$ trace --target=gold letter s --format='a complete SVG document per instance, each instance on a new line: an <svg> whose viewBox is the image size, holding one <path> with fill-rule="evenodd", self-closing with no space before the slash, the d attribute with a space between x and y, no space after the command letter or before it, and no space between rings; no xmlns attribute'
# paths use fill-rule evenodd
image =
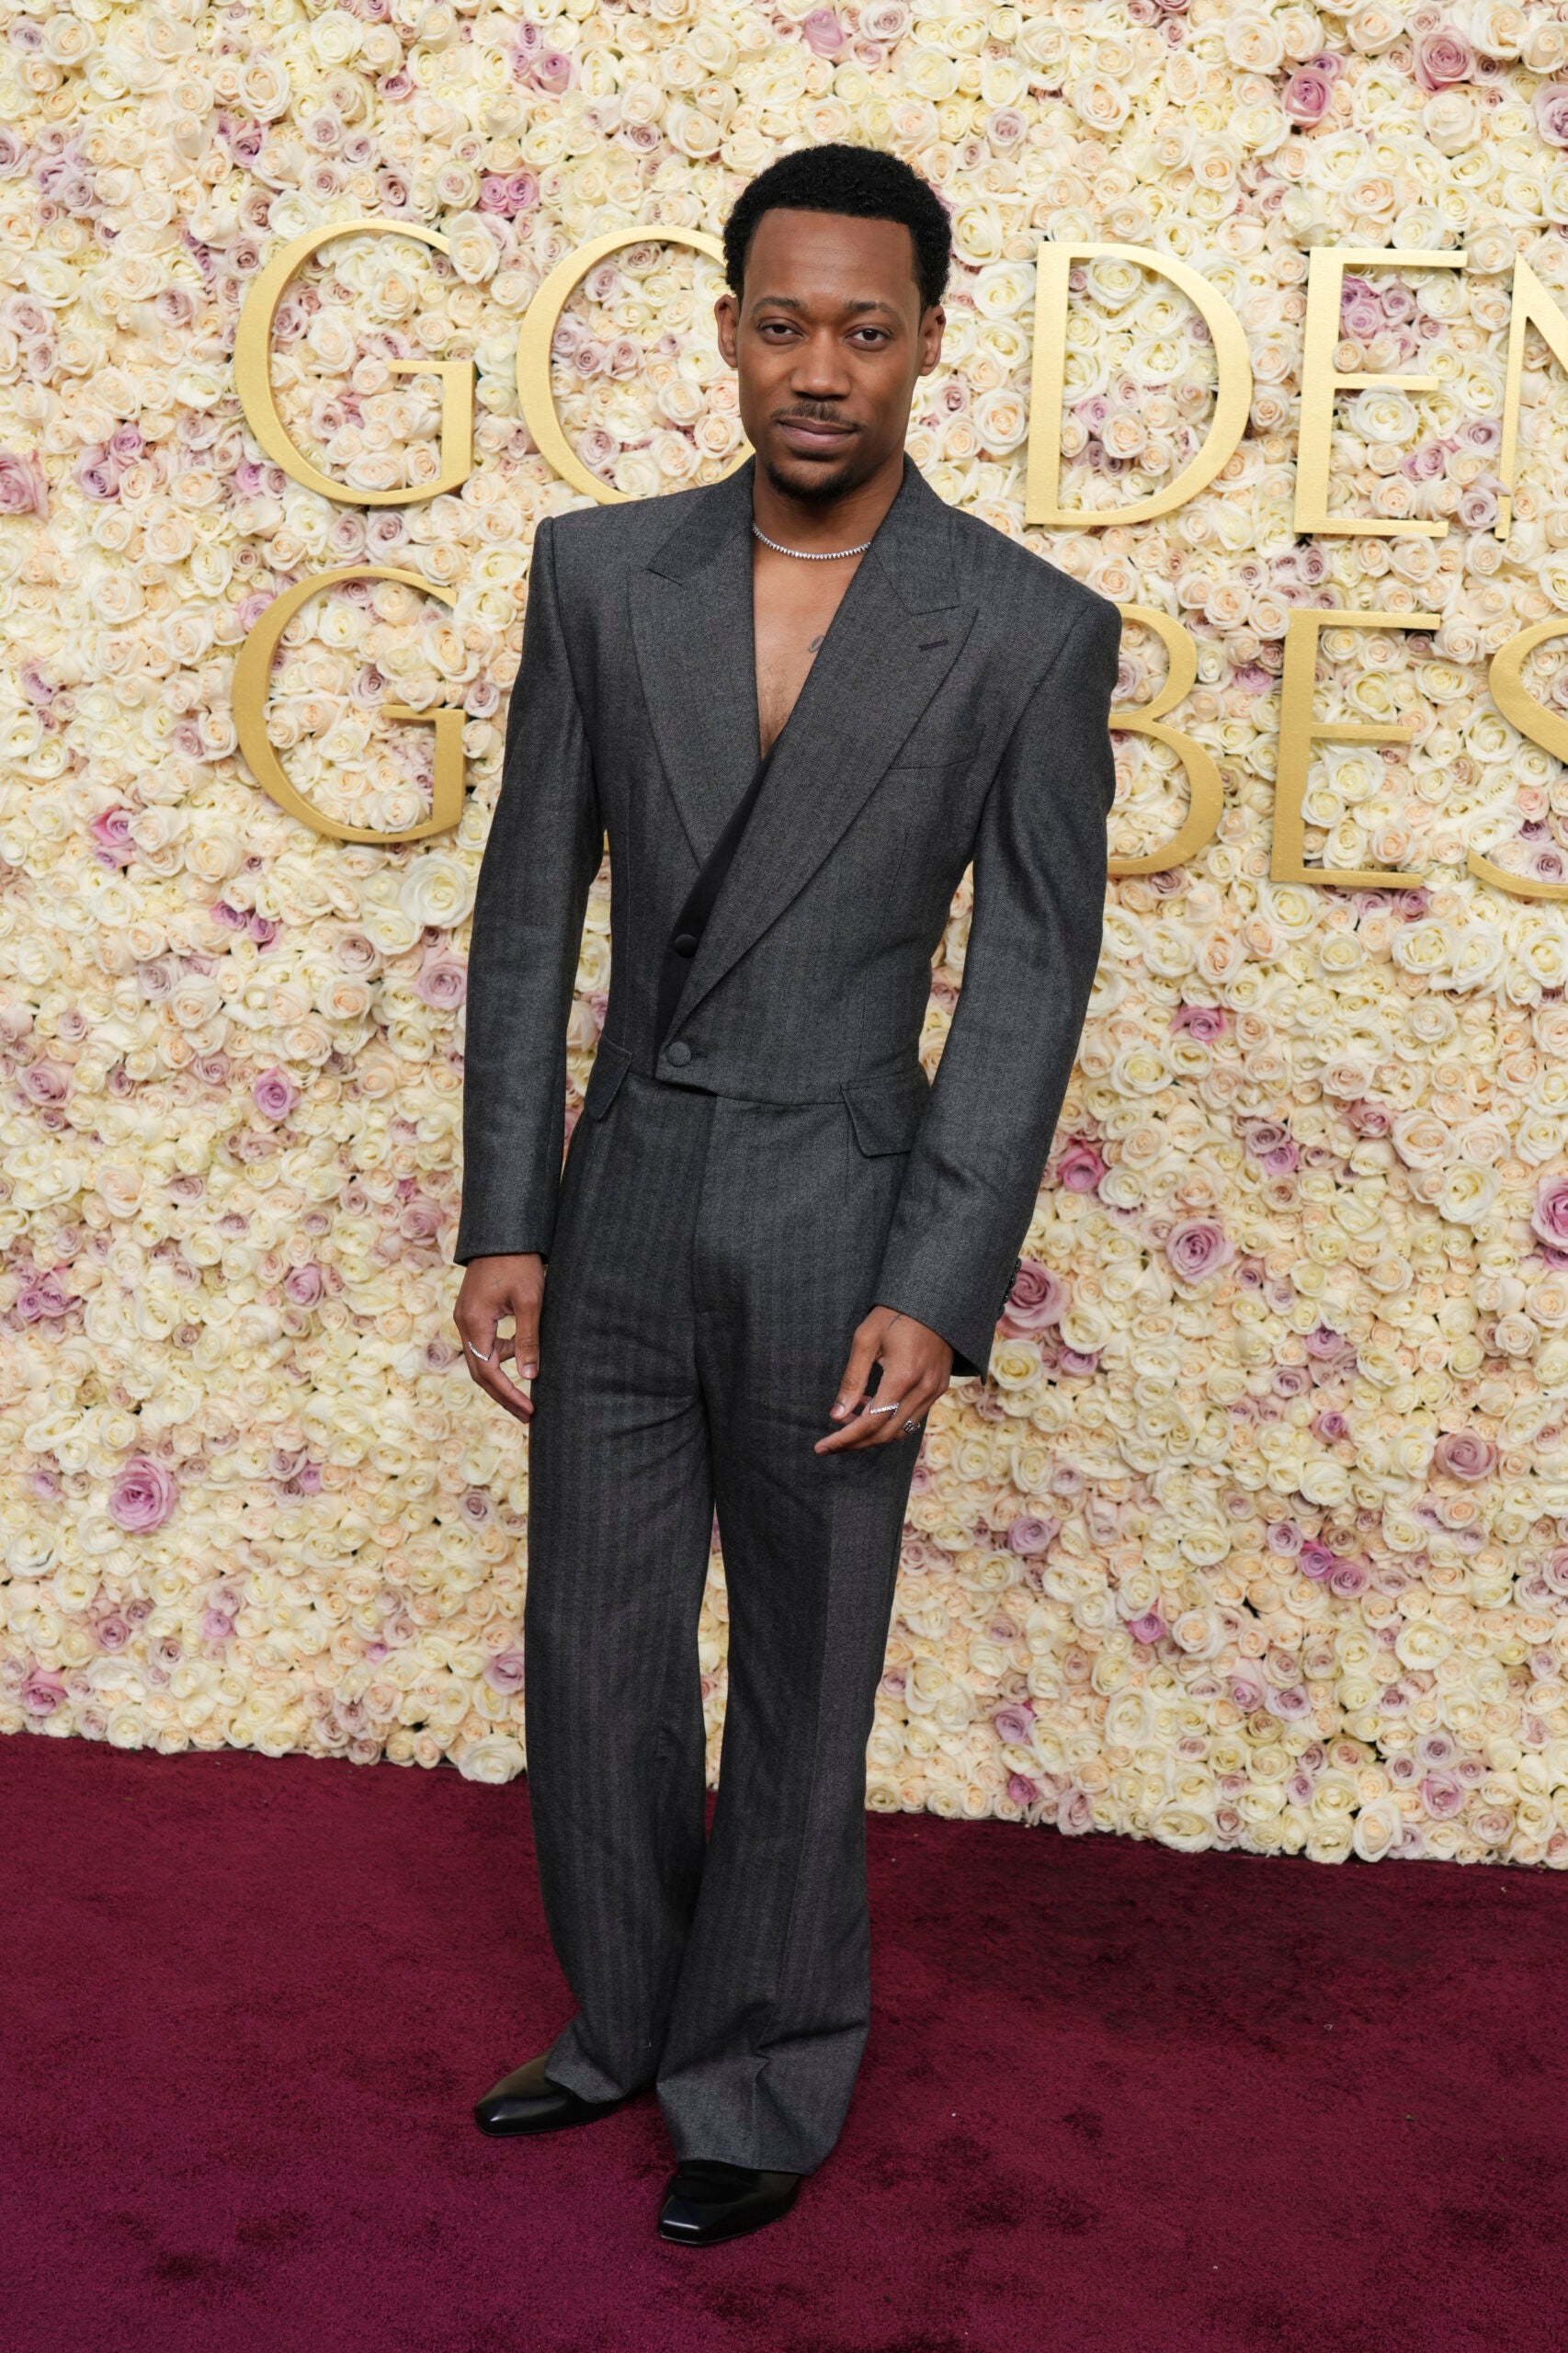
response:
<svg viewBox="0 0 1568 2353"><path fill-rule="evenodd" d="M1530 741L1562 760L1568 760L1568 723L1528 693L1522 681L1523 661L1536 647L1568 630L1568 618L1556 617L1517 632L1498 650L1489 667L1489 691L1505 717ZM1468 854L1467 868L1471 875L1509 893L1534 900L1568 902L1568 882L1518 875L1504 870L1472 848Z"/></svg>

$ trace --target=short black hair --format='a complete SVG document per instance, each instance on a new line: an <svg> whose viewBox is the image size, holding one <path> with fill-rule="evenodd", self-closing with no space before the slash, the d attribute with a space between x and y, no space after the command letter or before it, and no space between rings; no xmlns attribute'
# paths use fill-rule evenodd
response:
<svg viewBox="0 0 1568 2353"><path fill-rule="evenodd" d="M923 311L941 301L951 263L951 234L948 212L931 186L903 160L883 150L841 143L826 143L787 153L753 178L739 196L723 228L723 243L727 284L738 299L742 294L746 256L762 214L775 209L815 211L901 222L911 231Z"/></svg>

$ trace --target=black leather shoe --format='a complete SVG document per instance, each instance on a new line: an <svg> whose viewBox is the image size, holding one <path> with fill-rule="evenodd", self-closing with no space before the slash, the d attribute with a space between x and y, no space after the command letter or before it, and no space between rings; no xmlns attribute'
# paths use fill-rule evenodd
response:
<svg viewBox="0 0 1568 2353"><path fill-rule="evenodd" d="M686 2160L678 2166L670 2182L659 2217L659 2235L667 2242L696 2246L711 2245L751 2233L784 2217L796 2200L801 2176L790 2172L761 2170L719 2161Z"/></svg>
<svg viewBox="0 0 1568 2353"><path fill-rule="evenodd" d="M614 2112L624 2101L592 2102L548 2079L544 2072L547 2054L539 2055L501 2080L474 2106L473 2116L479 2130L490 2137L511 2137L544 2133L591 2122Z"/></svg>

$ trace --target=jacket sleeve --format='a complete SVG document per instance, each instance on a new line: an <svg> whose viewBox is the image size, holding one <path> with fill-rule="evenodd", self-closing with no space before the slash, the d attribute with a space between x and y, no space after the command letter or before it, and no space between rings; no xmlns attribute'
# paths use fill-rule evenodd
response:
<svg viewBox="0 0 1568 2353"><path fill-rule="evenodd" d="M563 1148L567 1029L588 891L601 858L603 834L587 739L564 641L556 587L552 521L539 526L533 548L521 664L510 700L501 790L481 868L472 922L464 1074L464 1163L461 1215L455 1256L460 1264L487 1255L550 1251Z"/></svg>
<svg viewBox="0 0 1568 2353"><path fill-rule="evenodd" d="M1116 786L1108 720L1118 667L1120 625L1116 608L1099 600L1075 623L1017 724L983 806L973 853L974 895L962 987L933 1090L910 1155L874 1298L936 1329L954 1348L956 1372L983 1374L1038 1192L1078 1042L1100 950L1108 861L1107 822Z"/></svg>

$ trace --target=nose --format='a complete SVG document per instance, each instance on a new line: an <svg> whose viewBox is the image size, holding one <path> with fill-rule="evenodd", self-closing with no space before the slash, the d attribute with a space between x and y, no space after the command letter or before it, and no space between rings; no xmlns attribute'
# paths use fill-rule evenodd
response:
<svg viewBox="0 0 1568 2353"><path fill-rule="evenodd" d="M792 388L801 397L822 400L840 400L847 397L853 385L837 336L829 329L824 329L809 336L798 348L792 374Z"/></svg>

